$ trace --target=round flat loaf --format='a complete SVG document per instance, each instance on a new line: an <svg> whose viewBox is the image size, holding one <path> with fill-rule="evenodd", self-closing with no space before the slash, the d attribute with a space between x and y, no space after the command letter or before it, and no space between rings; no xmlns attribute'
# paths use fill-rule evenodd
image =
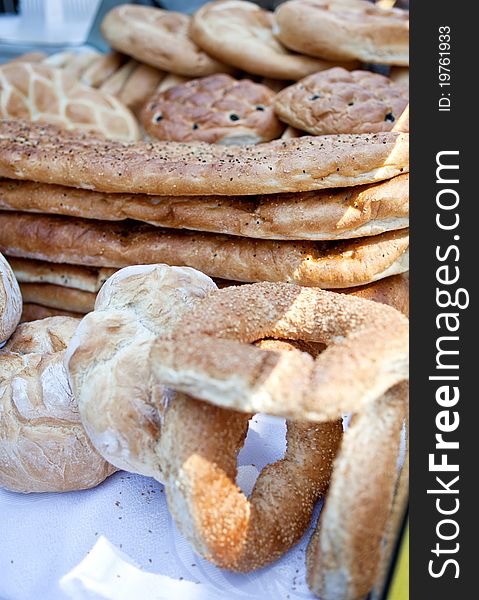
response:
<svg viewBox="0 0 479 600"><path fill-rule="evenodd" d="M344 133L369 133L392 130L408 105L408 87L394 82L381 75L366 71L349 71L339 67L314 74L279 92L275 100L275 110L280 119L289 125L316 135L322 135Z"/></svg>
<svg viewBox="0 0 479 600"><path fill-rule="evenodd" d="M130 219L146 222L156 226L178 229L186 229L261 239L320 240L347 239L380 234L386 231L406 228L409 224L409 174L404 174L381 183L342 189L252 196L155 196L140 194L109 194L26 181L0 180L0 209L45 214L54 214L91 219L116 221ZM12 262L18 279L22 274Z"/></svg>
<svg viewBox="0 0 479 600"><path fill-rule="evenodd" d="M22 309L22 298L18 283L11 267L4 257L0 253L0 345L7 340L14 331L20 320Z"/></svg>
<svg viewBox="0 0 479 600"><path fill-rule="evenodd" d="M0 116L4 118L23 119L55 124L67 129L81 130L98 134L107 138L125 141L138 140L140 136L138 124L132 113L114 97L81 84L78 80L63 70L36 63L18 63L0 66Z"/></svg>
<svg viewBox="0 0 479 600"><path fill-rule="evenodd" d="M256 145L227 146L200 143L188 144L173 142L141 142L126 144L75 132L66 131L52 125L0 120L0 176L109 192L125 192L183 196L188 195L249 195L263 193L307 191L335 187L348 187L385 180L409 171L409 134L394 132L383 132L375 134L343 134L327 136L306 136L285 140L277 140Z"/></svg>
<svg viewBox="0 0 479 600"><path fill-rule="evenodd" d="M278 39L288 48L312 56L332 60L349 60L356 59L364 62L405 66L409 66L409 16L407 11L392 8L388 9L381 8L363 0L291 0L279 6L275 13Z"/></svg>
<svg viewBox="0 0 479 600"><path fill-rule="evenodd" d="M216 74L175 86L150 98L141 115L141 122L146 132L152 137L157 139L183 142L198 141L225 144L254 144L271 140L279 137L284 127L274 113L273 102L275 94L269 88L246 79L237 80L226 74Z"/></svg>
<svg viewBox="0 0 479 600"><path fill-rule="evenodd" d="M197 11L193 17L190 28L190 35L197 44L211 55L246 72L274 79L297 80L317 71L333 66L333 64L289 51L273 36L273 13L262 9L257 4L241 0L219 0L206 4Z"/></svg>
<svg viewBox="0 0 479 600"><path fill-rule="evenodd" d="M55 317L20 325L0 353L0 414L0 486L19 492L61 492L90 488L98 484L115 471L94 449L81 424L77 403L72 394L63 362L65 349L78 324L79 320L66 317Z"/></svg>
<svg viewBox="0 0 479 600"><path fill-rule="evenodd" d="M178 12L168 11L150 7L126 4L113 8L105 17L101 25L102 34L112 47L142 62L166 71L194 77L199 77L221 72L228 72L229 68L203 52L189 37L188 30L190 23L190 16Z"/></svg>
<svg viewBox="0 0 479 600"><path fill-rule="evenodd" d="M380 235L344 241L326 242L272 241L194 232L163 230L146 225L129 222L124 224L22 213L0 212L0 250L12 256L88 266L121 267L138 264L152 264L160 262L171 265L189 266L203 271L212 277L249 282L264 281L297 283L304 286L327 288L354 287L407 271L409 240L407 229L389 232Z"/></svg>

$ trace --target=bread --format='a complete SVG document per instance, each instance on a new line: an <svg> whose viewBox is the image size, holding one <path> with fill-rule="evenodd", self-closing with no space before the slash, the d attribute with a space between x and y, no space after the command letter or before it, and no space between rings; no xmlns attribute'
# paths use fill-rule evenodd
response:
<svg viewBox="0 0 479 600"><path fill-rule="evenodd" d="M90 87L99 87L121 67L126 60L125 56L115 51L105 54L99 54L88 66L81 74L80 78L81 82Z"/></svg>
<svg viewBox="0 0 479 600"><path fill-rule="evenodd" d="M37 304L29 303L24 303L21 319L21 323L39 320L55 316L60 316L73 317L79 319L83 317L83 313L76 313L50 307L45 307Z"/></svg>
<svg viewBox="0 0 479 600"><path fill-rule="evenodd" d="M81 424L77 405L71 391L63 361L64 351L78 324L78 320L66 317L55 317L20 325L5 347L0 350L0 414L0 486L19 492L61 492L90 488L98 484L116 470L96 453Z"/></svg>
<svg viewBox="0 0 479 600"><path fill-rule="evenodd" d="M99 87L100 90L106 93L119 97L128 79L132 75L138 64L134 59L130 59L109 77L103 81Z"/></svg>
<svg viewBox="0 0 479 600"><path fill-rule="evenodd" d="M405 85L409 86L409 67L392 67L389 76L392 81Z"/></svg>
<svg viewBox="0 0 479 600"><path fill-rule="evenodd" d="M282 281L326 288L341 288L361 285L408 270L408 230L403 230L386 233L376 236L338 242L304 242L259 240L193 232L174 232L134 223L123 224L20 213L2 212L0 216L0 250L12 256L88 266L109 267L122 267L127 265L161 263L190 266L202 270L213 277L243 281Z"/></svg>
<svg viewBox="0 0 479 600"><path fill-rule="evenodd" d="M62 215L102 220L117 220L132 219L163 227L206 231L262 239L323 240L352 238L379 234L389 230L406 228L409 221L409 175L405 174L381 183L335 190L252 196L192 196L188 197L154 196L139 194L107 194L52 185L4 179L0 181L0 209Z"/></svg>
<svg viewBox="0 0 479 600"><path fill-rule="evenodd" d="M182 142L199 141L226 144L252 144L268 141L279 137L284 127L274 114L273 101L275 94L269 88L246 79L237 80L226 74L216 74L175 86L166 91L157 93L150 98L141 115L141 121L145 130L152 138Z"/></svg>
<svg viewBox="0 0 479 600"><path fill-rule="evenodd" d="M158 93L164 92L173 87L179 85L186 83L192 80L192 77L184 76L172 73L168 73L162 80L155 91Z"/></svg>
<svg viewBox="0 0 479 600"><path fill-rule="evenodd" d="M103 55L96 51L87 51L89 52L72 54L68 57L63 65L59 65L69 76L80 80L83 75L90 67L92 65L102 59ZM48 59L46 63L50 62ZM56 66L55 64L50 66Z"/></svg>
<svg viewBox="0 0 479 600"><path fill-rule="evenodd" d="M291 0L282 4L276 9L275 18L278 38L286 47L304 54L329 60L349 60L356 59L366 63L374 63L409 66L409 19L408 12L400 9L383 9L363 0Z"/></svg>
<svg viewBox="0 0 479 600"><path fill-rule="evenodd" d="M381 280L362 286L343 289L335 289L334 292L351 294L357 297L389 305L408 317L409 315L409 278L408 273L405 273L381 279Z"/></svg>
<svg viewBox="0 0 479 600"><path fill-rule="evenodd" d="M76 313L84 314L93 310L96 297L96 293L48 283L21 283L20 287L23 299L26 302Z"/></svg>
<svg viewBox="0 0 479 600"><path fill-rule="evenodd" d="M257 4L240 0L218 0L204 5L194 14L190 28L190 36L204 50L216 58L246 72L270 78L290 80L297 80L310 74L332 66L334 64L290 52L276 40L273 34L273 14L260 8Z"/></svg>
<svg viewBox="0 0 479 600"><path fill-rule="evenodd" d="M338 67L309 76L297 83L280 91L275 98L275 110L280 119L289 125L316 135L343 133L367 133L392 130L408 105L408 87L395 83L382 75L365 71L349 71Z"/></svg>
<svg viewBox="0 0 479 600"><path fill-rule="evenodd" d="M307 579L311 591L323 600L358 600L367 596L376 578L398 473L397 464L399 454L401 430L406 412L407 396L407 384L402 384L390 390L377 402L354 416L350 426L344 435L340 450L335 460L331 484L318 524L307 549Z"/></svg>
<svg viewBox="0 0 479 600"><path fill-rule="evenodd" d="M153 376L168 387L222 407L251 413L262 412L296 420L326 421L340 417L343 413L360 411L368 404L375 401L391 387L408 378L408 319L391 307L352 296L282 283L258 283L221 289L198 301L174 327L170 334L157 337L150 353ZM254 340L270 337L274 339L297 339L325 344L328 348L314 360L300 352L291 352L279 357L250 346Z"/></svg>
<svg viewBox="0 0 479 600"><path fill-rule="evenodd" d="M136 67L131 74L117 97L124 105L131 109L134 114L139 114L139 113L149 98L154 93L158 86L165 76L164 72L145 64L138 63Z"/></svg>
<svg viewBox="0 0 479 600"><path fill-rule="evenodd" d="M9 61L10 63L27 62L35 63L37 62L41 62L47 58L47 56L44 52L38 51L31 51L33 52L28 52L20 55L16 57Z"/></svg>
<svg viewBox="0 0 479 600"><path fill-rule="evenodd" d="M137 140L140 136L137 123L132 113L114 97L97 90L91 89L81 84L64 70L37 63L19 63L0 66L0 114L1 118L22 119L44 123L53 123L64 128L94 132L108 138L129 141Z"/></svg>
<svg viewBox="0 0 479 600"><path fill-rule="evenodd" d="M63 264L18 258L10 257L9 261L13 271L17 279L20 283L52 284L55 286L60 286L84 291L94 293L98 292L103 284L117 269L100 268L96 268Z"/></svg>
<svg viewBox="0 0 479 600"><path fill-rule="evenodd" d="M108 280L98 295L95 310L83 319L69 345L65 361L75 395L78 401L83 423L93 443L100 453L119 468L154 477L161 481L163 476L157 453L158 440L161 434L166 410L171 404L174 411L174 395L150 377L151 366L148 357L151 341L159 334L170 330L180 314L188 310L197 299L203 297L216 287L210 278L192 269L184 268L171 268L164 265L132 266L117 273Z"/></svg>
<svg viewBox="0 0 479 600"><path fill-rule="evenodd" d="M14 331L20 320L22 309L22 298L18 284L13 271L11 267L4 257L0 253L0 347L10 336Z"/></svg>
<svg viewBox="0 0 479 600"><path fill-rule="evenodd" d="M408 135L390 132L367 134L313 137L305 136L295 139L274 141L254 146L228 146L166 142L126 144L102 140L89 135L65 131L55 126L19 121L0 121L0 176L66 185L109 192L126 192L168 195L243 195L260 193L304 191L334 187L348 187L387 179L409 170Z"/></svg>
<svg viewBox="0 0 479 600"><path fill-rule="evenodd" d="M190 17L182 13L162 10L157 8L125 4L114 8L107 13L101 25L101 31L104 37L112 47L142 62L162 70L188 76L199 77L221 72L228 72L229 68L207 55L189 38L188 31Z"/></svg>

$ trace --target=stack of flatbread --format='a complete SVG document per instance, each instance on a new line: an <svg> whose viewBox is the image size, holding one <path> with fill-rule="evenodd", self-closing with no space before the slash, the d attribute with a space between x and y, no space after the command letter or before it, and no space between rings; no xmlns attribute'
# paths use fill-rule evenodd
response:
<svg viewBox="0 0 479 600"><path fill-rule="evenodd" d="M407 85L358 68L365 48L351 41L360 29L372 58L393 65L407 65L405 35L407 20L403 10L380 12L390 36L370 38L375 8L361 0L342 1L339 9L318 0L313 8L302 0L290 0L274 14L242 0L221 0L204 5L193 17L147 7L123 5L109 12L101 29L114 50L108 54L63 52L47 57L36 52L0 67L0 136L0 251L7 255L20 283L25 303L24 319L40 318L54 314L82 314L92 310L99 287L116 269L132 264L161 262L194 267L217 279L221 285L238 282L283 281L344 291L364 287L366 297L380 297L401 304L407 295L408 245L408 152ZM324 50L305 29L301 48L295 46L302 20L291 17L305 15L312 21L340 18L347 11L347 34L341 39L334 28L323 33L334 37Z"/></svg>

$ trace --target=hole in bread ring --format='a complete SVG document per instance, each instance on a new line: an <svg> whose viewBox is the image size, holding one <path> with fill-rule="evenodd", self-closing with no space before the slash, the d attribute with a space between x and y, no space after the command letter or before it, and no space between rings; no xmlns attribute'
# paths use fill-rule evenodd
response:
<svg viewBox="0 0 479 600"><path fill-rule="evenodd" d="M237 469L236 459L246 437L250 414L224 409L178 394L175 400L174 411L166 417L158 452L166 478L166 490L169 507L179 528L200 554L220 567L242 572L259 568L273 561L297 543L309 525L315 503L326 492L331 474L333 461L342 437L341 420L318 424L287 421L287 448L284 458L266 466L260 474L248 499L235 484ZM278 350L276 341L265 341L261 345Z"/></svg>
<svg viewBox="0 0 479 600"><path fill-rule="evenodd" d="M170 337L157 339L152 347L151 362L158 380L170 387L215 404L251 413L260 412L296 419L321 421L334 419L346 412L354 412L376 399L392 386L408 377L408 320L396 310L384 305L359 298L289 284L273 283L260 283L222 289L200 301L180 321ZM251 342L265 337L302 340L327 344L326 350L315 359L299 351L277 354L250 346Z"/></svg>

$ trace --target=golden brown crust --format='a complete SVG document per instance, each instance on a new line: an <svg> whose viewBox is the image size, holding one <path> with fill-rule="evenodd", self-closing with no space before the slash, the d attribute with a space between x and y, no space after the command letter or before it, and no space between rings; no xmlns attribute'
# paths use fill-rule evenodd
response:
<svg viewBox="0 0 479 600"><path fill-rule="evenodd" d="M408 230L389 232L376 236L336 242L302 242L259 240L194 232L163 230L151 226L129 222L124 224L21 213L0 212L0 250L11 256L63 263L102 267L122 267L129 265L163 262L167 264L190 266L204 271L212 277L243 281L283 281L324 288L337 288L357 286L408 270Z"/></svg>
<svg viewBox="0 0 479 600"><path fill-rule="evenodd" d="M138 115L147 101L153 94L165 76L165 73L151 66L139 63L127 80L118 97L121 102L131 110L134 114Z"/></svg>
<svg viewBox="0 0 479 600"><path fill-rule="evenodd" d="M392 130L408 105L408 88L379 74L366 71L350 71L337 67L310 76L278 93L275 100L275 111L282 120L292 126L315 135L321 135L341 133L366 133Z"/></svg>
<svg viewBox="0 0 479 600"><path fill-rule="evenodd" d="M86 291L48 283L21 283L20 288L24 302L37 304L70 312L74 312L84 314L93 310L96 297L96 293Z"/></svg>
<svg viewBox="0 0 479 600"><path fill-rule="evenodd" d="M111 75L100 84L99 89L105 93L107 93L119 97L128 79L134 71L138 64L136 60L130 59Z"/></svg>
<svg viewBox="0 0 479 600"><path fill-rule="evenodd" d="M66 311L49 307L46 307L32 303L24 303L20 322L22 323L45 319L46 318L56 316L64 316L77 318L79 319L83 317L83 314Z"/></svg>
<svg viewBox="0 0 479 600"><path fill-rule="evenodd" d="M154 344L151 353L154 374L164 385L217 405L247 412L263 412L294 419L322 421L336 418L347 412L355 412L376 399L392 386L408 378L408 320L397 311L383 304L345 295L287 284L258 283L222 289L197 302L166 339L159 338ZM279 357L252 347L251 342L265 337L322 342L329 347L314 361L302 352L291 352Z"/></svg>
<svg viewBox="0 0 479 600"><path fill-rule="evenodd" d="M21 258L9 257L9 261L17 280L21 283L46 283L81 290L88 292L98 292L103 284L117 269L87 267L67 264L60 264L49 262Z"/></svg>
<svg viewBox="0 0 479 600"><path fill-rule="evenodd" d="M181 13L143 6L138 6L126 4L112 9L105 17L101 25L102 34L111 46L140 61L162 70L188 76L199 77L221 72L228 72L229 68L209 56L198 47L187 35L191 17Z"/></svg>
<svg viewBox="0 0 479 600"><path fill-rule="evenodd" d="M11 63L26 62L30 62L34 63L41 62L48 57L45 52L38 51L31 51L33 52L28 52L16 57L8 62Z"/></svg>
<svg viewBox="0 0 479 600"><path fill-rule="evenodd" d="M312 537L307 552L307 575L310 589L323 600L356 600L366 597L375 580L379 564L396 482L401 430L406 412L407 396L407 384L403 383L390 390L378 401L354 417L349 428L346 432L334 466L331 484L317 528Z"/></svg>
<svg viewBox="0 0 479 600"><path fill-rule="evenodd" d="M211 143L232 144L258 143L278 138L284 127L275 116L273 106L274 93L269 88L246 79L237 80L226 74L216 74L175 86L165 91L157 93L150 98L141 115L141 122L146 132L155 139L184 142L199 141Z"/></svg>
<svg viewBox="0 0 479 600"><path fill-rule="evenodd" d="M19 322L22 310L22 298L18 283L11 267L5 258L0 253L0 345L9 338L14 331Z"/></svg>
<svg viewBox="0 0 479 600"><path fill-rule="evenodd" d="M278 38L288 48L309 55L332 60L349 60L356 59L364 62L407 66L409 62L409 19L408 12L400 9L383 9L363 0L291 0L277 7L275 14Z"/></svg>
<svg viewBox="0 0 479 600"><path fill-rule="evenodd" d="M130 141L139 140L139 130L136 120L129 110L114 97L101 91L92 89L80 83L64 70L37 63L19 63L0 66L0 118L26 119L33 122L52 123L67 129L87 131L109 138Z"/></svg>
<svg viewBox="0 0 479 600"><path fill-rule="evenodd" d="M96 88L100 86L120 68L126 60L126 57L118 52L113 51L105 54L100 54L95 57L81 73L79 77L82 83L88 86Z"/></svg>
<svg viewBox="0 0 479 600"><path fill-rule="evenodd" d="M190 145L172 142L145 143L141 142L128 144L102 140L89 135L66 131L54 126L20 121L0 121L0 176L93 189L98 191L143 193L165 195L224 195L306 191L336 187L348 187L388 179L409 170L408 134L389 132L367 134L312 137L308 136L287 140L279 140L253 146L224 146L198 143Z"/></svg>
<svg viewBox="0 0 479 600"><path fill-rule="evenodd" d="M256 4L240 0L219 0L214 2L210 2L200 8L193 17L190 28L190 35L196 43L211 55L246 72L270 78L289 80L296 80L323 69L331 67L332 63L293 53L280 44L273 35L273 14L261 8Z"/></svg>
<svg viewBox="0 0 479 600"><path fill-rule="evenodd" d="M409 175L405 174L381 183L337 190L263 195L245 197L197 196L172 197L168 196L151 196L139 194L107 194L59 186L22 181L0 179L0 209L69 216L101 220L120 220L131 219L162 227L212 232L245 237L264 239L319 240L342 239L375 235L388 231L407 227L409 223Z"/></svg>
<svg viewBox="0 0 479 600"><path fill-rule="evenodd" d="M65 347L76 328L78 321L67 317L55 317L20 325L5 347L0 350L0 375L2 383L0 395L0 485L11 490L23 492L54 492L92 488L116 470L96 453L81 424L78 408L71 392L63 362Z"/></svg>
<svg viewBox="0 0 479 600"><path fill-rule="evenodd" d="M335 289L334 291L338 293L344 293L353 295L357 297L389 305L409 318L409 278L408 273L404 273L382 279L378 281L362 286L345 289Z"/></svg>

